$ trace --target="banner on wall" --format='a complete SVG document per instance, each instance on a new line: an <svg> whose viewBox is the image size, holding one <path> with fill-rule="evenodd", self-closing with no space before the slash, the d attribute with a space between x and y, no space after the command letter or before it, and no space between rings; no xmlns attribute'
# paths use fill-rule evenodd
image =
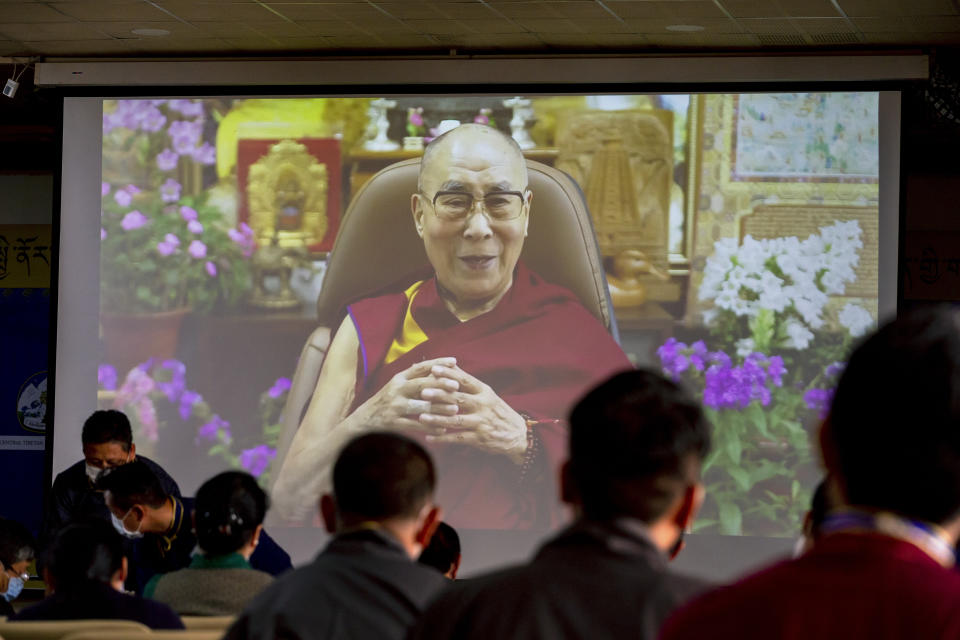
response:
<svg viewBox="0 0 960 640"><path fill-rule="evenodd" d="M12 488L0 497L0 516L17 519L35 532L39 529L42 513L44 454L47 424L46 414L50 295L50 225L0 225L0 351L3 355L4 366L0 368L0 465Z"/></svg>

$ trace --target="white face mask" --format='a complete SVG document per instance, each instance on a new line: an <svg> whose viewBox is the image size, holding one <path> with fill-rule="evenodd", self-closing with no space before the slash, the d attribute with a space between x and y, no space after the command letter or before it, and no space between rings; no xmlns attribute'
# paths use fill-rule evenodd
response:
<svg viewBox="0 0 960 640"><path fill-rule="evenodd" d="M91 483L96 481L99 475L103 470L97 467L93 466L89 464L85 464L85 470L86 476L90 479Z"/></svg>
<svg viewBox="0 0 960 640"><path fill-rule="evenodd" d="M129 539L137 539L142 538L144 534L140 530L141 523L137 530L132 532L127 530L123 522L129 514L131 510L128 510L122 519L118 518L111 512L111 520L114 527L120 534Z"/></svg>

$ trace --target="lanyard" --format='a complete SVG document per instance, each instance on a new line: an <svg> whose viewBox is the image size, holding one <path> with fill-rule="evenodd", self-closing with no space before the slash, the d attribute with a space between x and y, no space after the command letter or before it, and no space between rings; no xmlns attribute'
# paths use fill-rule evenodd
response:
<svg viewBox="0 0 960 640"><path fill-rule="evenodd" d="M948 540L947 535L941 527L928 523L904 518L888 512L874 513L846 509L830 513L819 528L824 535L842 532L852 533L875 532L907 542L918 548L941 565L948 568L953 567L957 560L955 548Z"/></svg>

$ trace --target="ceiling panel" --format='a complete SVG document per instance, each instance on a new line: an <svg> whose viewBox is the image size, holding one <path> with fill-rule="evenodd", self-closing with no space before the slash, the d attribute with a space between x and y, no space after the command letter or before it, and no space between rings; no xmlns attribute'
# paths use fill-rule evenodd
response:
<svg viewBox="0 0 960 640"><path fill-rule="evenodd" d="M694 0L681 2L662 0L653 0L640 2L610 2L606 4L615 13L623 18L672 18L683 17L687 19L716 17L725 17L724 11L713 2L702 0Z"/></svg>
<svg viewBox="0 0 960 640"><path fill-rule="evenodd" d="M88 28L81 24L75 23L10 23L0 24L0 34L9 38L27 42L50 41L70 41L104 39L110 39L110 36Z"/></svg>
<svg viewBox="0 0 960 640"><path fill-rule="evenodd" d="M75 20L70 16L47 6L22 1L18 2L0 3L0 24L11 22L16 23L49 22L69 22Z"/></svg>
<svg viewBox="0 0 960 640"><path fill-rule="evenodd" d="M674 32L666 28L677 24L675 19L652 19L642 20L628 19L627 24L632 30L639 33L658 34L664 34L669 35ZM725 18L711 18L709 19L699 19L694 22L698 26L703 27L703 32L712 33L739 33L745 31L736 21Z"/></svg>
<svg viewBox="0 0 960 640"><path fill-rule="evenodd" d="M171 18L170 14L147 2L118 2L110 0L91 1L87 0L79 0L72 2L64 2L46 3L48 7L78 20L103 21L169 21Z"/></svg>
<svg viewBox="0 0 960 640"><path fill-rule="evenodd" d="M167 2L157 1L158 5L175 16L186 21L219 21L224 22L247 21L255 22L264 21L280 21L289 19L259 4L241 3L235 3L227 6L211 3L178 1L174 2Z"/></svg>
<svg viewBox="0 0 960 640"><path fill-rule="evenodd" d="M922 15L957 15L957 5L951 0L838 0L838 4L848 16L866 17L871 16L899 16Z"/></svg>

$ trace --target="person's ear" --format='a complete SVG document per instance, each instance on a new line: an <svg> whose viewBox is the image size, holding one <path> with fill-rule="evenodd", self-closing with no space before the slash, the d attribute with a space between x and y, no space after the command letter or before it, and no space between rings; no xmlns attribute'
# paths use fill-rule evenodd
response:
<svg viewBox="0 0 960 640"><path fill-rule="evenodd" d="M338 528L337 508L335 500L331 494L323 494L320 499L319 506L320 512L325 528L329 534L335 534Z"/></svg>
<svg viewBox="0 0 960 640"><path fill-rule="evenodd" d="M421 517L414 535L415 542L423 548L427 547L441 521L442 511L439 507L432 506Z"/></svg>
<svg viewBox="0 0 960 640"><path fill-rule="evenodd" d="M261 534L263 530L263 524L259 524L255 529L251 538L251 543L254 548L259 544Z"/></svg>
<svg viewBox="0 0 960 640"><path fill-rule="evenodd" d="M418 193L411 194L411 209L413 216L417 233L421 238L423 237L424 215L425 214L423 205L421 199L422 196Z"/></svg>
<svg viewBox="0 0 960 640"><path fill-rule="evenodd" d="M446 573L445 576L452 580L455 580L460 567L462 558L462 554L457 554L455 559Z"/></svg>
<svg viewBox="0 0 960 640"><path fill-rule="evenodd" d="M135 443L131 442L130 448L128 454L128 458L127 462L133 462L136 458L136 447Z"/></svg>
<svg viewBox="0 0 960 640"><path fill-rule="evenodd" d="M673 521L676 526L683 531L688 531L692 524L703 503L705 496L705 489L703 483L698 483L688 486L684 490L680 502L674 514Z"/></svg>
<svg viewBox="0 0 960 640"><path fill-rule="evenodd" d="M195 535L196 531L196 511L197 510L193 509L190 514L191 525L191 529L194 533Z"/></svg>
<svg viewBox="0 0 960 640"><path fill-rule="evenodd" d="M44 567L42 570L42 575L43 581L45 585L45 594L50 595L55 589L55 585L54 581L53 576L48 567ZM6 591L6 586L2 586L3 590Z"/></svg>
<svg viewBox="0 0 960 640"><path fill-rule="evenodd" d="M118 591L123 591L125 582L127 578L129 565L126 557L124 556L121 560L121 566L111 577L110 583L113 588Z"/></svg>
<svg viewBox="0 0 960 640"><path fill-rule="evenodd" d="M530 218L531 205L532 201L533 195L532 191L527 190L525 194L525 205L527 209L526 214L524 221L524 237L528 237L528 230Z"/></svg>

